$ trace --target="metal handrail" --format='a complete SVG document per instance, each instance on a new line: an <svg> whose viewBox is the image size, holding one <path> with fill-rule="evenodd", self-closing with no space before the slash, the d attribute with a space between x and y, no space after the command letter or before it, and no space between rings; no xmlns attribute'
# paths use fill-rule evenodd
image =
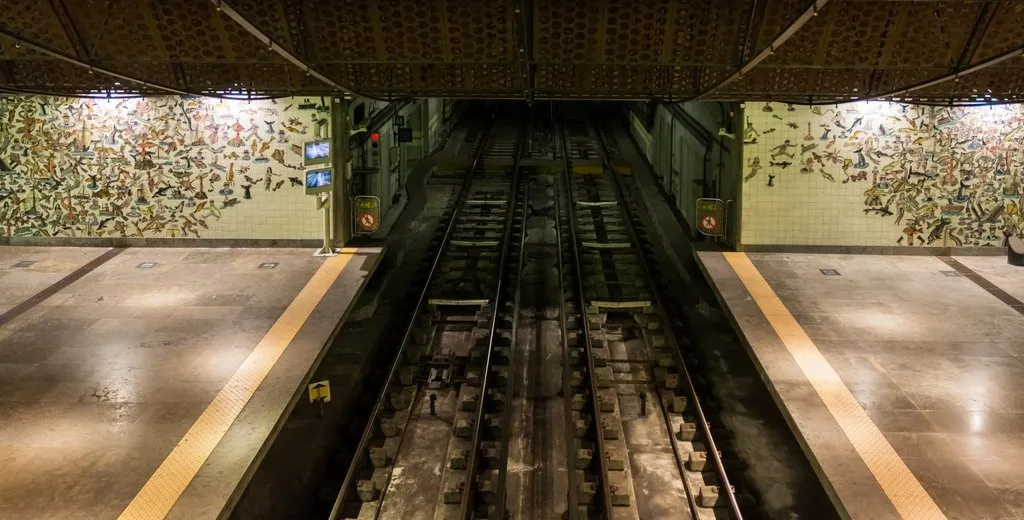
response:
<svg viewBox="0 0 1024 520"><path fill-rule="evenodd" d="M482 140L471 164L467 171L462 187L457 197L438 252L432 264L422 290L419 296L412 316L401 340L399 350L388 374L363 435L358 445L328 519L336 520L346 502L347 495L352 492L353 480L359 468L360 457L366 450L373 435L373 430L387 396L388 391L402 362L404 353L415 326L418 313L425 302L434 276L446 250L463 203L467 196L471 178L486 151L490 131L494 124L497 113L495 109L485 126Z"/></svg>
<svg viewBox="0 0 1024 520"><path fill-rule="evenodd" d="M598 391L594 375L596 370L593 362L592 345L590 325L586 315L586 304L583 294L582 270L579 258L575 219L575 213L571 179L571 166L568 155L568 145L564 125L559 125L559 129L563 146L564 179L569 206L569 219L570 238L572 242L572 251L574 274L576 281L579 310L582 324L587 363L589 385L590 389L593 418L593 426L596 432L597 453L593 455L598 461L601 483L601 495L604 502L603 513L606 518L610 518L610 508L613 507L608 484L608 474L604 462L605 449L600 430L600 424L601 414L598 402ZM569 450L572 463L569 468L570 473L575 472L575 450ZM570 514L578 513L570 503ZM566 396L567 400L572 397Z"/></svg>
<svg viewBox="0 0 1024 520"><path fill-rule="evenodd" d="M502 300L502 294L508 253L511 241L511 234L515 213L514 201L519 190L519 170L522 148L531 123L528 118L517 140L512 168L512 181L506 205L508 213L505 224L504 235L495 291L486 355L481 383L481 394L478 402L470 453L467 463L467 481L462 492L459 518L469 519L472 512L472 502L470 498L473 492L471 481L476 475L477 466L479 462L480 440L484 419L488 385L490 381L490 370ZM503 518L506 498L505 489L505 480L507 469L507 456L508 444L507 439L500 444L498 481L495 490L497 498L497 509ZM507 434L507 424L511 403L514 374L510 371L507 378L506 408L503 417L503 433ZM516 335L516 327L518 320L518 280L516 292L509 366L514 368L514 358ZM520 234L525 241L525 226ZM519 258L522 259L522 245ZM521 261L517 268L522 269Z"/></svg>
<svg viewBox="0 0 1024 520"><path fill-rule="evenodd" d="M651 297L660 318L665 325L664 330L667 338L675 348L680 367L684 376L698 423L704 436L708 451L708 459L712 461L720 483L719 491L726 499L728 508L734 520L742 520L742 514L725 471L724 466L712 436L687 367L681 356L676 338L662 306L647 259L639 249L640 245L637 232L632 221L632 214L625 200L625 190L618 175L614 170L608 157L606 144L598 125L594 123L595 133L600 144L602 161L606 169L611 173L618 196L623 203L622 210L626 215L627 231L638 248L637 255L639 263L651 288ZM680 466L681 475L685 480L685 474ZM677 452L677 464L681 463ZM672 447L675 451L675 442Z"/></svg>

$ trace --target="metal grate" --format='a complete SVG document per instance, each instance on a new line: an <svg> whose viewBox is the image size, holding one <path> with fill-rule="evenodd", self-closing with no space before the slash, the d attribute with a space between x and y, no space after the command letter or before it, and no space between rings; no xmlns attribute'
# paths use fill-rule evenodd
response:
<svg viewBox="0 0 1024 520"><path fill-rule="evenodd" d="M135 267L138 269L150 269L154 268L157 264L157 262L141 262Z"/></svg>
<svg viewBox="0 0 1024 520"><path fill-rule="evenodd" d="M836 269L819 269L822 275L827 276L841 276L840 272Z"/></svg>

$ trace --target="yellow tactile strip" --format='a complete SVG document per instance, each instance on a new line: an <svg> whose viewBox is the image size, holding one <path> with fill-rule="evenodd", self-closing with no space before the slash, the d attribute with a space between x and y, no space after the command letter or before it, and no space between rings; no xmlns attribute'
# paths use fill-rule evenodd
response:
<svg viewBox="0 0 1024 520"><path fill-rule="evenodd" d="M307 283L188 431L153 474L120 516L121 519L163 519L205 462L247 403L352 257L352 252L328 258Z"/></svg>
<svg viewBox="0 0 1024 520"><path fill-rule="evenodd" d="M743 253L723 253L725 257L829 411L901 516L909 520L945 519L945 516L839 377L834 370L747 256Z"/></svg>

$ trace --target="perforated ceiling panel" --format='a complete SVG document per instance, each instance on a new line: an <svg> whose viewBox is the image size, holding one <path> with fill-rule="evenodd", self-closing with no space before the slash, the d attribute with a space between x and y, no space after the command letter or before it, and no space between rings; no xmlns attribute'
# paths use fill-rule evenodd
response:
<svg viewBox="0 0 1024 520"><path fill-rule="evenodd" d="M75 28L88 43L87 56L99 61L168 61L168 56L164 47L164 40L156 22L155 13L151 6L158 2L133 2L102 0L79 0L66 2L67 9ZM125 49L131 49L131 53L126 53Z"/></svg>
<svg viewBox="0 0 1024 520"><path fill-rule="evenodd" d="M240 11L245 13L250 21L259 28L278 44L282 45L293 51L298 50L301 46L293 34L298 35L299 26L294 27L295 32L289 27L289 23L297 23L297 19L290 20L287 11L297 12L301 8L301 4L297 2L281 2L262 0L232 0L231 4Z"/></svg>
<svg viewBox="0 0 1024 520"><path fill-rule="evenodd" d="M882 63L883 66L904 67L953 67L956 63L978 15L978 11L983 4L979 2L902 2L894 7L907 11L904 19L903 30L894 32L895 51L890 59Z"/></svg>
<svg viewBox="0 0 1024 520"><path fill-rule="evenodd" d="M983 60L1021 47L1024 42L1024 3L1018 2L999 4L984 33L984 37L976 49L972 63L976 63Z"/></svg>
<svg viewBox="0 0 1024 520"><path fill-rule="evenodd" d="M389 99L409 96L582 97L630 99L730 99L819 101L884 95L943 79L916 94L951 100L971 99L977 89L1007 96L1021 89L1022 66L1018 58L952 80L954 73L1024 46L1024 1L984 1L831 0L804 24L800 16L816 3L812 0L648 0L487 0L221 0L222 10L211 0L7 0L0 12L0 89L75 92L115 87L159 91L161 86L191 92L332 93L336 84L355 93ZM734 73L783 33L792 37L741 77ZM101 73L104 68L158 85L145 87ZM331 79L325 83L306 73L307 66ZM268 38L280 47L268 48Z"/></svg>
<svg viewBox="0 0 1024 520"><path fill-rule="evenodd" d="M739 66L739 52L750 16L750 11L753 6L753 0L737 0L726 2L706 2L696 0L671 4L675 7L657 16L663 16L669 26L669 51L665 53L665 63L684 63L689 65L708 64L723 65L734 67Z"/></svg>
<svg viewBox="0 0 1024 520"><path fill-rule="evenodd" d="M0 14L0 26L12 33L43 43L50 47L60 51L73 54L75 50L52 6L51 2L39 0L4 0Z"/></svg>

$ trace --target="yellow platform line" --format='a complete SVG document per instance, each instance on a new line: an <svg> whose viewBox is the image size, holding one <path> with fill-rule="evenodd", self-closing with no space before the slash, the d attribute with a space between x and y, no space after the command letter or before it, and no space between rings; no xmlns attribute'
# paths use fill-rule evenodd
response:
<svg viewBox="0 0 1024 520"><path fill-rule="evenodd" d="M726 252L724 256L765 316L816 392L890 500L901 517L910 520L938 520L946 517L858 402L838 375L762 276L746 254Z"/></svg>
<svg viewBox="0 0 1024 520"><path fill-rule="evenodd" d="M345 267L353 255L343 254L328 258L311 278L184 436L157 469L118 518L126 520L163 519L200 469L254 393Z"/></svg>

